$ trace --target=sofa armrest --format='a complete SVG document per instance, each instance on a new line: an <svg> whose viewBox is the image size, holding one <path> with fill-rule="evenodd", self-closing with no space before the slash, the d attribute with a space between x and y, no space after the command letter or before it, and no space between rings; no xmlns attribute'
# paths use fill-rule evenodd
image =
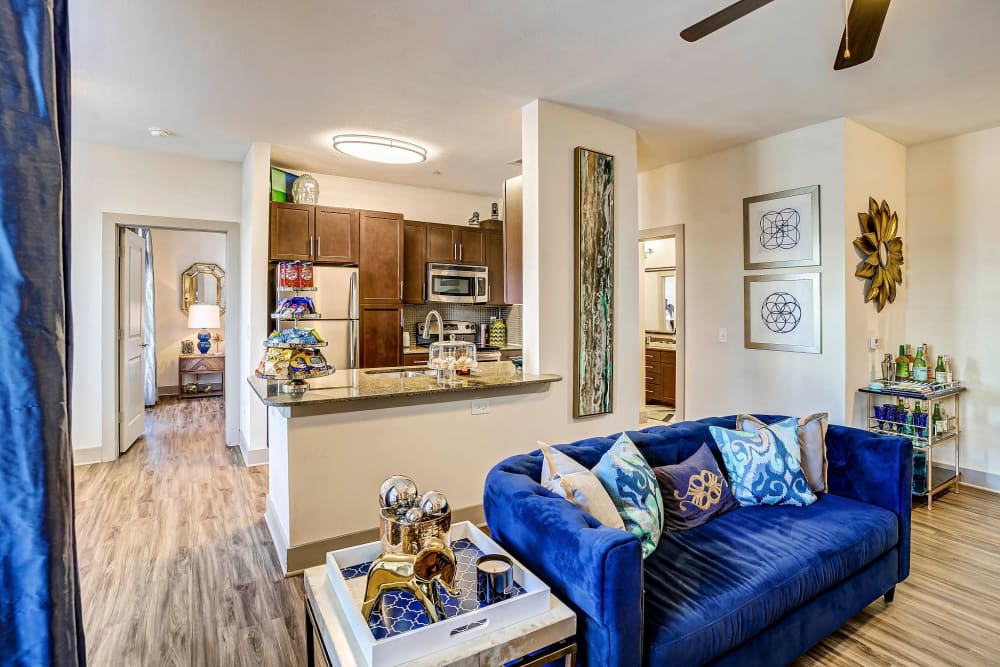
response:
<svg viewBox="0 0 1000 667"><path fill-rule="evenodd" d="M529 457L515 457L499 464L487 476L484 493L484 512L493 538L549 586L554 594L577 613L577 632L580 637L580 665L637 665L641 663L642 609L642 560L639 539L625 531L606 527L576 506L550 492L525 474L503 469L507 463Z"/></svg>
<svg viewBox="0 0 1000 667"><path fill-rule="evenodd" d="M881 435L846 426L830 425L827 432L828 490L832 494L865 502L892 511L899 519L899 582L909 575L913 467L912 442L906 437Z"/></svg>

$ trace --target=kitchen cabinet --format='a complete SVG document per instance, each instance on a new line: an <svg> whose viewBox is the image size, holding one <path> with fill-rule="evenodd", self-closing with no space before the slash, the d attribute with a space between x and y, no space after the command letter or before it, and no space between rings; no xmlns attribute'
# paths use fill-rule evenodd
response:
<svg viewBox="0 0 1000 667"><path fill-rule="evenodd" d="M404 225L402 214L368 211L360 211L359 284L359 295L361 304L373 304L400 305L403 300L403 271Z"/></svg>
<svg viewBox="0 0 1000 667"><path fill-rule="evenodd" d="M404 359L403 366L426 366L429 359L429 354L405 354Z"/></svg>
<svg viewBox="0 0 1000 667"><path fill-rule="evenodd" d="M270 206L269 255L271 261L309 261L317 264L344 265L356 265L359 260L359 212L355 210L284 202L272 202Z"/></svg>
<svg viewBox="0 0 1000 667"><path fill-rule="evenodd" d="M362 304L360 308L360 368L393 367L401 365L402 347L402 307L398 305L368 305Z"/></svg>
<svg viewBox="0 0 1000 667"><path fill-rule="evenodd" d="M676 400L676 351L646 347L645 352L645 402L662 404L673 407Z"/></svg>
<svg viewBox="0 0 1000 667"><path fill-rule="evenodd" d="M427 233L427 223L407 220L404 223L403 278L404 285L403 294L403 302L410 304L423 304L425 300Z"/></svg>
<svg viewBox="0 0 1000 667"><path fill-rule="evenodd" d="M426 262L447 263L469 265L485 265L485 243L483 230L471 227L433 223L426 223Z"/></svg>
<svg viewBox="0 0 1000 667"><path fill-rule="evenodd" d="M314 233L315 206L282 202L272 202L270 208L270 224L269 247L270 259L274 261L298 260L303 261L313 261L312 240Z"/></svg>
<svg viewBox="0 0 1000 667"><path fill-rule="evenodd" d="M489 305L505 305L505 272L504 249L504 235L502 229L489 229L484 233L485 245L485 264L489 270L488 280L489 284Z"/></svg>
<svg viewBox="0 0 1000 667"><path fill-rule="evenodd" d="M521 304L523 300L523 208L522 177L518 176L506 180L504 191L504 221L503 225L504 237L504 285L505 289L504 302L508 304Z"/></svg>

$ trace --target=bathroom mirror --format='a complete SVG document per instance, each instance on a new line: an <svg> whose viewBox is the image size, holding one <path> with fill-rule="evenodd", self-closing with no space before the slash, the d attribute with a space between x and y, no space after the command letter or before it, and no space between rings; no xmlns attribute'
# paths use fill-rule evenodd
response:
<svg viewBox="0 0 1000 667"><path fill-rule="evenodd" d="M215 304L219 306L220 314L225 314L225 271L215 263L195 263L182 273L181 282L181 289L182 299L181 308L184 313L188 312L191 304Z"/></svg>

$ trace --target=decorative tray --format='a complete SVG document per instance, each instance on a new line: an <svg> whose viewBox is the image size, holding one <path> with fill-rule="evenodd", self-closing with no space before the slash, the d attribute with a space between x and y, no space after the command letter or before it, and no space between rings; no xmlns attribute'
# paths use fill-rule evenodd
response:
<svg viewBox="0 0 1000 667"><path fill-rule="evenodd" d="M368 624L361 613L369 566L381 553L381 543L374 542L327 553L327 575L349 621L349 629L370 666L394 665L436 652L467 640L487 630L493 631L549 610L550 589L515 560L514 565L515 586L509 599L486 606L477 600L476 559L485 554L509 554L470 522L458 522L450 530L451 544L457 560L456 584L461 590L461 596L453 597L440 590L448 618L429 624L422 608L410 593L402 591L387 591Z"/></svg>

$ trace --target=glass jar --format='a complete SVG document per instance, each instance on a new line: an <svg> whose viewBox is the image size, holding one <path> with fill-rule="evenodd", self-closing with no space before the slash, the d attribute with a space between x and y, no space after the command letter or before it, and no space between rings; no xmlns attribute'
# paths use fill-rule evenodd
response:
<svg viewBox="0 0 1000 667"><path fill-rule="evenodd" d="M455 381L456 375L468 375L478 367L475 343L451 340L431 343L429 348L428 363L428 368L437 372L438 382L443 384Z"/></svg>

